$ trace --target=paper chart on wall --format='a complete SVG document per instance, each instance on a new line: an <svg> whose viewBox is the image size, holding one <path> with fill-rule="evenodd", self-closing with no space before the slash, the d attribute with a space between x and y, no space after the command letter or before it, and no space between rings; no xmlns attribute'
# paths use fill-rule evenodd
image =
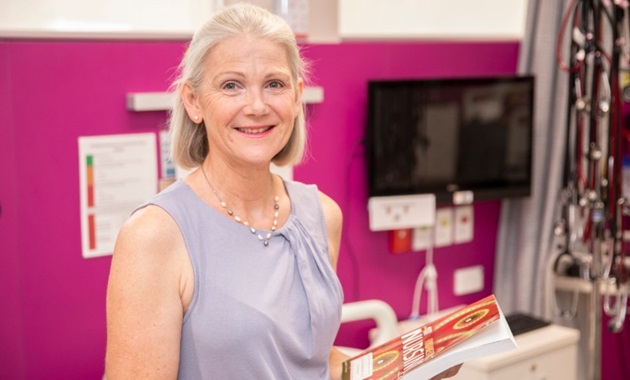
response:
<svg viewBox="0 0 630 380"><path fill-rule="evenodd" d="M157 193L158 186L157 153L156 135L152 133L91 136L78 137L79 153L81 233L82 257L89 258L112 254L118 230L134 209Z"/></svg>

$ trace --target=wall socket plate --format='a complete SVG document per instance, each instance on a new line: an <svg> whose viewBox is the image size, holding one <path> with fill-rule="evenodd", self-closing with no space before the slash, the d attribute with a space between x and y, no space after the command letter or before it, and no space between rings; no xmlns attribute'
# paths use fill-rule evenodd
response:
<svg viewBox="0 0 630 380"><path fill-rule="evenodd" d="M465 206L456 206L454 214L454 243L465 243L469 242L473 240L474 230L474 213L472 204Z"/></svg>
<svg viewBox="0 0 630 380"><path fill-rule="evenodd" d="M479 292L483 290L484 286L484 267L481 265L472 266L458 269L454 272L454 294L457 296Z"/></svg>
<svg viewBox="0 0 630 380"><path fill-rule="evenodd" d="M419 194L415 195L386 196L378 197L372 197L368 198L369 227L371 231L378 231L414 228L422 226L431 226L435 224L436 201L434 194Z"/></svg>
<svg viewBox="0 0 630 380"><path fill-rule="evenodd" d="M453 226L454 222L454 212L452 207L447 207L445 208L441 208L436 211L436 220L434 242L434 247L442 247L454 244L453 243L453 236L454 230Z"/></svg>

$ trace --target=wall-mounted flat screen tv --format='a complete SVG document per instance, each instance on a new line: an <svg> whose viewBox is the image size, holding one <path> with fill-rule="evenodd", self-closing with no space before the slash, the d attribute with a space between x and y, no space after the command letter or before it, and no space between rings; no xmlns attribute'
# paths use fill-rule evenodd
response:
<svg viewBox="0 0 630 380"><path fill-rule="evenodd" d="M368 84L367 148L368 196L380 196L433 193L439 203L451 202L460 203L455 197L462 194L472 195L463 198L471 201L530 196L532 179L534 78L530 76L502 76L465 78L398 80L372 80Z"/></svg>

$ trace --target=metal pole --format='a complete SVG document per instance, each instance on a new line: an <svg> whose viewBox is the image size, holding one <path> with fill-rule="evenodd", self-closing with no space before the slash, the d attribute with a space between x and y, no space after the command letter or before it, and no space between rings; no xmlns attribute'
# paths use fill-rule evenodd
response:
<svg viewBox="0 0 630 380"><path fill-rule="evenodd" d="M591 280L592 286L590 297L590 301L589 326L590 330L588 335L589 337L588 348L590 361L588 379L593 380L601 380L601 334L602 312L601 294L600 291L602 283L601 278L597 277L592 282Z"/></svg>

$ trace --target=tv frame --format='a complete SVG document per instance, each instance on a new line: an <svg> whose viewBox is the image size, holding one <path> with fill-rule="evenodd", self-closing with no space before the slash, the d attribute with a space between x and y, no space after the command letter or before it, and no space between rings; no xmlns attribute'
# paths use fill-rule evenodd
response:
<svg viewBox="0 0 630 380"><path fill-rule="evenodd" d="M535 90L535 77L531 75L503 75L499 76L483 76L463 77L396 79L376 79L368 81L367 115L365 140L366 146L366 162L368 185L368 197L375 197L420 194L434 194L437 203L468 204L476 201L495 200L519 197L527 197L531 195L533 178ZM376 158L374 137L376 128L374 124L375 118L374 93L379 87L388 86L414 85L429 87L459 85L457 86L490 85L504 83L520 83L525 82L531 85L529 95L530 118L529 133L529 154L527 159L528 169L527 183L491 187L479 185L467 186L460 184L444 184L420 186L397 190L376 191L375 180L375 162Z"/></svg>

